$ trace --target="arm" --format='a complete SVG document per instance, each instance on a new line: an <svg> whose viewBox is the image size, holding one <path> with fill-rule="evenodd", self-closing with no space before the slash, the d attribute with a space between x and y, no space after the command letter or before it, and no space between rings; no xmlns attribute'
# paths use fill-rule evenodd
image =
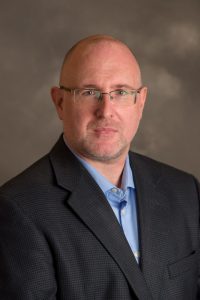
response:
<svg viewBox="0 0 200 300"><path fill-rule="evenodd" d="M0 196L0 299L19 300L34 300L32 299L51 300L56 299L56 284L52 258L47 242L42 234L18 206L15 201L9 201Z"/></svg>
<svg viewBox="0 0 200 300"><path fill-rule="evenodd" d="M198 283L197 296L197 300L200 300L200 184L195 178L195 181L197 189L198 196L199 202L199 268L198 279Z"/></svg>

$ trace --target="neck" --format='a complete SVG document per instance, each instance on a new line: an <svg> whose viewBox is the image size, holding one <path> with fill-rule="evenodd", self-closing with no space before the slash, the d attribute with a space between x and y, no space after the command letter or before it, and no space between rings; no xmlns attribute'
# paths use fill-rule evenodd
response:
<svg viewBox="0 0 200 300"><path fill-rule="evenodd" d="M80 156L80 157L90 164L102 175L109 181L116 186L120 188L121 186L121 182L123 169L125 164L125 161L128 153L128 149L124 154L117 158L112 160L104 161L100 161L94 160L85 156L84 156L79 153L76 154ZM73 151L66 141L65 137L64 136L64 141L67 146L71 149L72 152L76 152L77 151Z"/></svg>
<svg viewBox="0 0 200 300"><path fill-rule="evenodd" d="M84 159L90 164L102 175L109 181L116 186L120 188L121 186L121 180L126 157L122 159L123 158L115 160L117 161L102 162L96 161L86 158L81 157Z"/></svg>

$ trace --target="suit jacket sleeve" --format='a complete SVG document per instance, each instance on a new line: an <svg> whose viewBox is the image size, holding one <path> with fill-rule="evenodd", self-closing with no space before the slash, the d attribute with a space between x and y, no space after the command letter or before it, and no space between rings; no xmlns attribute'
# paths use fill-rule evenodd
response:
<svg viewBox="0 0 200 300"><path fill-rule="evenodd" d="M35 299L51 300L56 299L56 283L54 275L53 261L48 247L44 237L39 230L31 221L17 204L15 201L10 201L1 195L0 196L0 299L30 300Z"/></svg>
<svg viewBox="0 0 200 300"><path fill-rule="evenodd" d="M197 296L197 300L200 300L200 208L199 210L199 268L198 281L198 285ZM200 201L200 183L196 180L195 180L197 187L198 197L199 195L198 199L199 197L199 203ZM200 207L200 202L199 205Z"/></svg>

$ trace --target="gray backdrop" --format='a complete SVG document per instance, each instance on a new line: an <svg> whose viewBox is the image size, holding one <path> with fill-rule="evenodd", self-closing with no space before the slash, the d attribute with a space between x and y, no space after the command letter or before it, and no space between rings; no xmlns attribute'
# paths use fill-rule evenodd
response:
<svg viewBox="0 0 200 300"><path fill-rule="evenodd" d="M137 151L192 173L200 178L199 156L200 150L200 123L199 118L200 104L199 100L200 88L199 78L200 62L200 0L194 0L122 0L103 0L99 1L91 0L49 0L33 1L23 0L13 1L1 0L0 9L1 46L0 51L1 78L0 83L1 99L0 122L0 183L4 182L18 173L48 151L56 140L62 129L51 101L49 92L51 86L58 83L59 70L66 50L79 39L91 34L102 33L110 34L123 40L133 49L141 65L144 82L149 88L148 101L140 129L133 143L132 148Z"/></svg>

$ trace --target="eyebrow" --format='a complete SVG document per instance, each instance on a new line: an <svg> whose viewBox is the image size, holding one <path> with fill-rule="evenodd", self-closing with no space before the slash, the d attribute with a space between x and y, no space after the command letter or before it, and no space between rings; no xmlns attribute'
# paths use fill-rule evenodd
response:
<svg viewBox="0 0 200 300"><path fill-rule="evenodd" d="M131 86L127 84L118 84L114 85L110 88L114 90L115 89L121 89L126 88L124 89L129 89L133 90L137 88L134 88ZM102 89L98 86L94 84L86 84L84 85L80 88L91 89L100 90Z"/></svg>

